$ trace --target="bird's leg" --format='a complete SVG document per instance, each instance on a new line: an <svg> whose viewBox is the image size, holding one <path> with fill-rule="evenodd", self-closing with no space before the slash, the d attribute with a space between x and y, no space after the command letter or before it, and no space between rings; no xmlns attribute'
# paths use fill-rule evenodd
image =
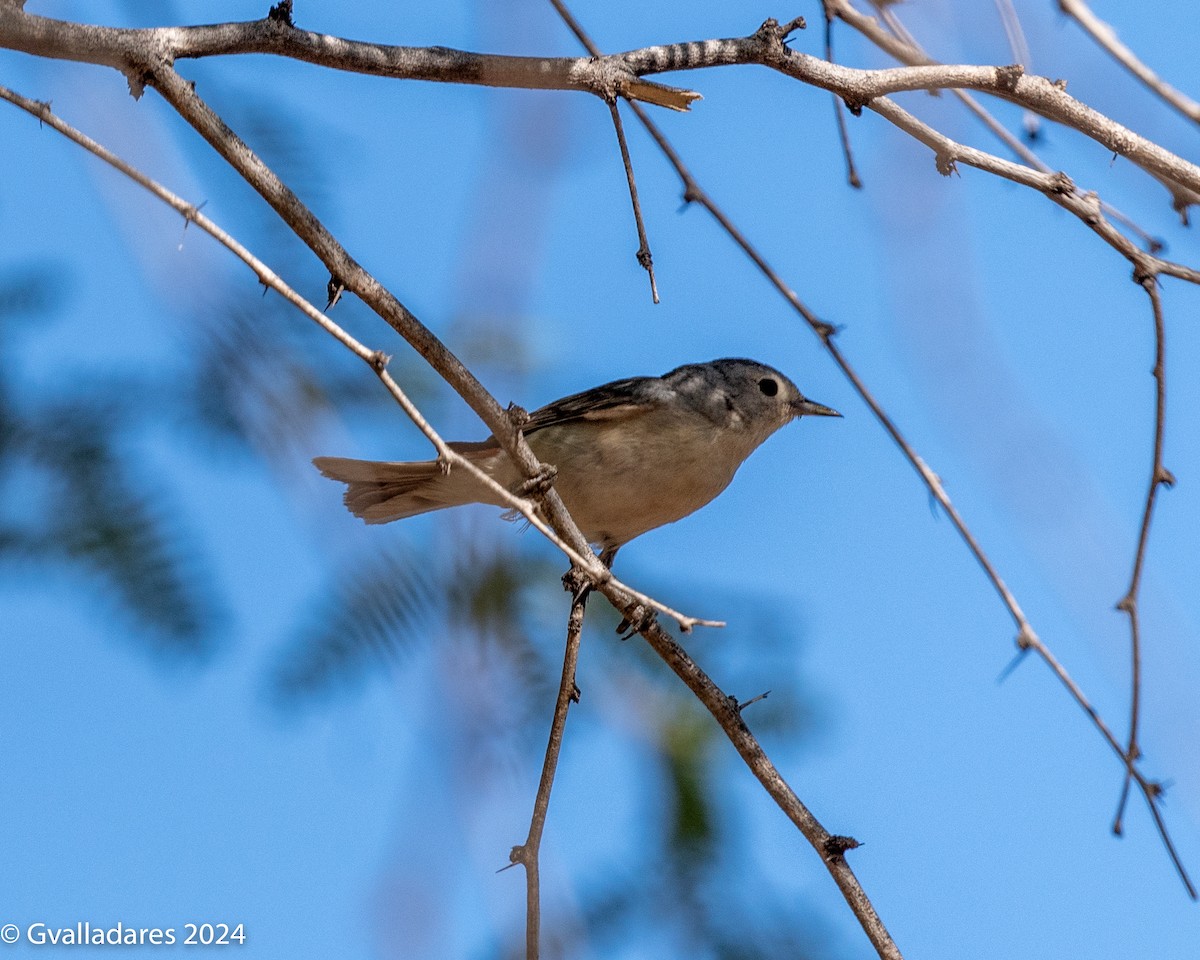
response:
<svg viewBox="0 0 1200 960"><path fill-rule="evenodd" d="M627 640L655 621L656 617L656 612L639 604L627 613L615 629L621 640ZM601 562L610 569L614 560L619 547L611 547L603 550L600 556Z"/></svg>
<svg viewBox="0 0 1200 960"><path fill-rule="evenodd" d="M555 466L548 464L541 464L536 476L525 480L515 490L516 495L525 498L539 499L552 487L558 472Z"/></svg>
<svg viewBox="0 0 1200 960"><path fill-rule="evenodd" d="M649 609L639 603L626 612L625 616L617 627L616 632L620 635L620 639L624 641L629 639L657 621L657 613L653 609Z"/></svg>

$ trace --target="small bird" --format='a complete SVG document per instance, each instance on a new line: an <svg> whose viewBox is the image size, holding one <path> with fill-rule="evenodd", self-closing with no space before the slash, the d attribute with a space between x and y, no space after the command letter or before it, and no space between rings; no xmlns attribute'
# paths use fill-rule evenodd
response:
<svg viewBox="0 0 1200 960"><path fill-rule="evenodd" d="M661 376L623 379L557 400L533 412L520 429L538 460L557 469L553 485L588 541L602 548L602 558L610 563L618 548L643 533L693 513L723 492L744 460L777 429L804 415L841 417L837 411L805 398L792 381L771 367L748 359L722 359L681 366ZM465 470L444 471L438 461L380 462L320 456L312 462L326 477L349 484L343 500L352 513L373 525L472 502L506 505ZM493 437L481 442L451 443L451 447L511 491L521 489L526 479Z"/></svg>

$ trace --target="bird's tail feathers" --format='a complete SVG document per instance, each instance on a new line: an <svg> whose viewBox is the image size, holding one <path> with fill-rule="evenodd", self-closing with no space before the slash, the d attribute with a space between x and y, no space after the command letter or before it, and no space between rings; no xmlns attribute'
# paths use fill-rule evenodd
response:
<svg viewBox="0 0 1200 960"><path fill-rule="evenodd" d="M466 470L444 471L439 461L401 462L369 461L335 457L317 457L312 462L325 477L348 484L343 501L352 513L370 524L384 523L436 510L473 502L499 502ZM451 445L459 452L473 460L484 461L496 455L496 445L487 443Z"/></svg>

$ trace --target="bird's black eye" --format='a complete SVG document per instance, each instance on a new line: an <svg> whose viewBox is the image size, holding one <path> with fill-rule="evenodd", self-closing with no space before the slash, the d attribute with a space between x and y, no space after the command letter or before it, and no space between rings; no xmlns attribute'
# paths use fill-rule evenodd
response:
<svg viewBox="0 0 1200 960"><path fill-rule="evenodd" d="M758 381L758 385L762 393L769 397L776 396L779 390L779 386L776 380L769 378L763 378Z"/></svg>

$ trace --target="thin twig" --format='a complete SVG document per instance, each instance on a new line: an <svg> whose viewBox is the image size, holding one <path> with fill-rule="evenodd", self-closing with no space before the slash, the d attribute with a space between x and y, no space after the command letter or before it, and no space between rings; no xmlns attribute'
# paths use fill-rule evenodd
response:
<svg viewBox="0 0 1200 960"><path fill-rule="evenodd" d="M540 887L539 856L557 764L561 751L565 727L570 704L579 700L576 673L588 588L574 583L574 593L569 615L563 666L542 769L527 838L524 844L512 847L509 862L522 864L526 872L526 960L538 960L540 946ZM572 590L572 575L577 571L573 570L564 580Z"/></svg>
<svg viewBox="0 0 1200 960"><path fill-rule="evenodd" d="M768 64L798 79L855 98L853 87L860 86L857 103L865 106L872 97L907 90L969 88L989 93L1034 111L1041 116L1081 132L1118 155L1123 156L1160 180L1174 196L1177 203L1200 191L1200 168L1119 124L1066 93L1064 84L1026 73L1019 65L982 68L940 64L926 57L921 63L891 70L855 71L856 77L834 75L850 68L834 67L811 58L807 62L785 51L767 54L780 65ZM856 10L849 0L825 0L836 15L902 63L913 54L908 45L881 28L876 20Z"/></svg>
<svg viewBox="0 0 1200 960"><path fill-rule="evenodd" d="M1155 336L1155 360L1152 372L1155 383L1155 413L1152 461L1148 489L1145 499L1129 587L1115 607L1128 615L1130 628L1131 672L1130 723L1126 754L1132 763L1142 756L1138 734L1140 717L1142 664L1139 597L1152 520L1159 491L1162 486L1170 486L1174 481L1172 474L1166 469L1163 458L1166 404L1165 363L1165 327L1160 293L1156 278L1152 274L1136 278L1148 295L1151 304ZM1127 771L1122 787L1121 795L1113 825L1113 832L1119 835L1123 832L1122 822L1130 781Z"/></svg>
<svg viewBox="0 0 1200 960"><path fill-rule="evenodd" d="M854 161L845 114L847 108L844 101L835 94L832 96L838 133L846 166L848 185L856 189L862 189L862 184ZM823 2L825 58L834 63L833 46L833 16L827 3Z"/></svg>
<svg viewBox="0 0 1200 960"><path fill-rule="evenodd" d="M1163 100L1193 122L1200 123L1200 104L1161 79L1134 52L1121 42L1113 28L1095 15L1083 0L1058 0L1058 6L1063 13L1074 20L1104 49L1142 83Z"/></svg>
<svg viewBox="0 0 1200 960"><path fill-rule="evenodd" d="M597 576L590 568L599 567L603 574L598 578L603 585L636 598L638 603L654 609L676 621L686 632L697 626L720 627L723 623L685 615L630 587L615 577L590 550L579 551L547 525L537 504L526 498L517 496L448 445L434 429L387 370L388 358L383 352L366 347L294 290L261 260L192 204L184 200L54 114L47 103L31 100L0 85L0 97L23 109L105 161L176 210L227 248L252 269L262 284L276 291L372 368L390 394L436 449L439 460L455 469L464 469L501 499L506 506L517 511L595 582Z"/></svg>
<svg viewBox="0 0 1200 960"><path fill-rule="evenodd" d="M962 103L1011 151L1023 162L1045 174L1053 174L1053 169L988 111L973 94L965 90L951 89L950 93ZM911 65L935 63L899 18L894 9L872 0L881 18L896 39L907 46L909 54L900 61ZM1162 248L1161 242L1129 217L1102 199L1100 205L1105 214L1121 223L1138 236L1149 252L1156 253ZM877 37L867 31L862 21L856 21L853 25L870 40L877 41ZM1007 4L1007 0L997 0L997 3ZM1028 119L1025 127L1031 127ZM1035 116L1026 110L1028 116Z"/></svg>
<svg viewBox="0 0 1200 960"><path fill-rule="evenodd" d="M639 246L636 256L637 261L646 271L649 277L653 303L657 304L660 302L657 288L652 256L648 241L639 199L635 176L617 101L613 98L608 103L622 158L634 215L639 241Z"/></svg>
<svg viewBox="0 0 1200 960"><path fill-rule="evenodd" d="M1031 54L1021 22L1011 0L995 0L995 4L1012 53L1014 62L1022 65L1028 70L1033 67ZM1030 137L1037 137L1039 130L1040 118L1027 109L1024 113L1024 122L1026 130Z"/></svg>
<svg viewBox="0 0 1200 960"><path fill-rule="evenodd" d="M704 207L817 335L838 366L939 503L1009 613L1017 629L1017 642L1019 649L1036 651L1110 746L1150 804L1164 844L1190 897L1196 899L1196 892L1176 853L1154 801L1160 788L1141 773L1086 695L1033 629L1019 603L949 497L939 477L925 464L855 371L834 341L836 329L809 309L703 189L658 126L636 103L630 106L674 168L683 185L685 201L698 203ZM1103 218L1094 195L1080 195L1065 175L1049 175L964 146L930 128L883 96L866 105L935 151L940 169L947 174L957 159L1039 190L1073 213L1137 266L1138 273L1166 273L1200 283L1200 272L1164 261L1139 249ZM549 0L590 52L597 55L594 45L570 15L563 10L560 0Z"/></svg>

